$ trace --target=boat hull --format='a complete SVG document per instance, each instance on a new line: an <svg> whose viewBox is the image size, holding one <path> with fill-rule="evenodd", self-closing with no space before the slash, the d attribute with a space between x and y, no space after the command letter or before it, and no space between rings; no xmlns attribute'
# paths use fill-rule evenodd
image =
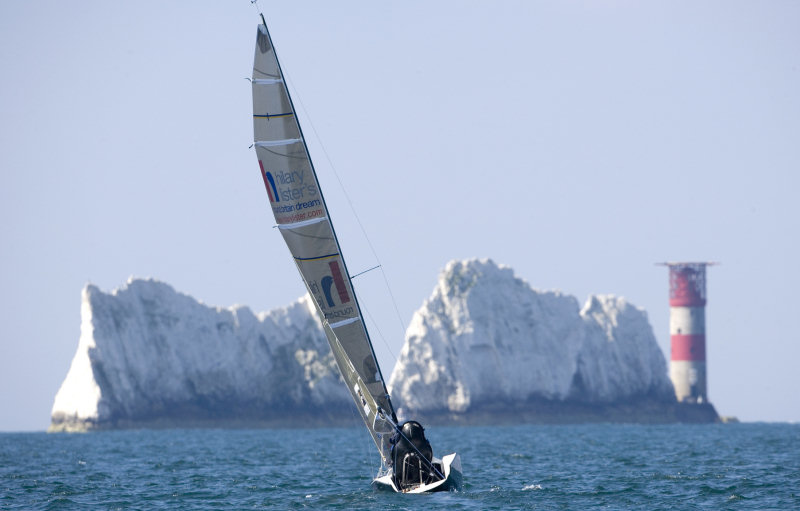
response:
<svg viewBox="0 0 800 511"><path fill-rule="evenodd" d="M445 456L440 460L434 458L433 462L442 466L444 479L428 484L418 486L402 492L395 484L393 479L391 473L380 476L374 479L372 485L376 490L383 491L391 491L399 493L427 493L445 491L460 491L462 486L463 477L460 457L456 452Z"/></svg>

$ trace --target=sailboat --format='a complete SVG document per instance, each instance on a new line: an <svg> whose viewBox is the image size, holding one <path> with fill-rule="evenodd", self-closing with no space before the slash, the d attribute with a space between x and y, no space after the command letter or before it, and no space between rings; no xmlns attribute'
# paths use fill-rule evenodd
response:
<svg viewBox="0 0 800 511"><path fill-rule="evenodd" d="M261 174L276 222L314 304L342 377L381 457L381 466L372 484L377 489L408 493L419 493L460 489L462 482L461 458L456 453L436 458L424 434L424 429L416 420L399 423L381 372L322 192L263 14L258 27L252 81L253 97L254 145Z"/></svg>

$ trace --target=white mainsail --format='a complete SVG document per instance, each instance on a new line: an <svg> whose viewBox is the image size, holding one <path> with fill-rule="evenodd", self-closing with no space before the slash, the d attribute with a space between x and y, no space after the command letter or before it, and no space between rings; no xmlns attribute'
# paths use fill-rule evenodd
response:
<svg viewBox="0 0 800 511"><path fill-rule="evenodd" d="M319 314L327 337L341 373L385 463L389 461L389 439L395 428L384 417L396 422L395 412L391 404L325 203L267 27L265 23L258 27L252 82L253 92L254 144L261 172L275 219Z"/></svg>

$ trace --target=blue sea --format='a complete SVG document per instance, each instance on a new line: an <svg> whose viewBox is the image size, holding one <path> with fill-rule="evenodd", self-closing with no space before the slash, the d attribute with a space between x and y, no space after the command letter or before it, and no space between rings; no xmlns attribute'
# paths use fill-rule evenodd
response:
<svg viewBox="0 0 800 511"><path fill-rule="evenodd" d="M0 433L0 510L73 509L111 510L358 509L414 510L423 509L488 510L537 509L542 510L633 509L800 510L800 424L717 424L713 425L603 425L484 427L429 427L427 433L438 456L455 450L462 455L465 483L461 492L420 495L404 495L372 491L370 484L380 462L366 432L360 428L260 430L134 430L82 434Z"/></svg>

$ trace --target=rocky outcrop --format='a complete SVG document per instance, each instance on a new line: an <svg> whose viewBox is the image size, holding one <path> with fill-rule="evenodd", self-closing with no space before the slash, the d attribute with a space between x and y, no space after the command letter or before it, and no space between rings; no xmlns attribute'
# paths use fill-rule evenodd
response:
<svg viewBox="0 0 800 511"><path fill-rule="evenodd" d="M635 307L622 298L607 295L590 297L582 308L574 297L551 291L538 291L514 275L512 270L488 260L450 262L442 273L432 295L414 315L402 351L389 383L395 405L401 408L402 415L426 418L440 422L488 423L497 422L566 422L590 420L629 420L633 422L671 422L681 420L664 359L644 310Z"/></svg>
<svg viewBox="0 0 800 511"><path fill-rule="evenodd" d="M246 307L214 308L205 305L159 281L131 279L126 286L106 294L90 284L83 290L81 312L82 319L79 345L66 378L56 396L52 411L51 430L76 430L142 426L251 425L319 424L344 421L352 424L351 399L340 379L323 332L307 298L303 298L288 307L256 315Z"/></svg>

